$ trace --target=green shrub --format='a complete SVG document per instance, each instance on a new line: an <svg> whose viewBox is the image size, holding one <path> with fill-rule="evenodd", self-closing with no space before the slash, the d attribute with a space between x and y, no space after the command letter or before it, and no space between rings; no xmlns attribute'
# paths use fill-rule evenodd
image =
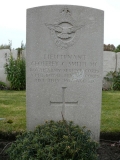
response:
<svg viewBox="0 0 120 160"><path fill-rule="evenodd" d="M73 122L61 121L57 122L51 121L50 122L46 122L45 124L39 126L32 132L33 131L26 132L21 135L17 137L17 139L11 146L7 151L9 155L11 160L97 160L97 155L96 151L99 144L91 140L90 135L91 133L84 128L80 128L79 126L73 124Z"/></svg>
<svg viewBox="0 0 120 160"><path fill-rule="evenodd" d="M118 52L120 52L120 45L118 45L115 50L116 54Z"/></svg>
<svg viewBox="0 0 120 160"><path fill-rule="evenodd" d="M118 71L113 71L115 72L111 71L106 75L105 79L109 82L111 82L111 89L114 90L120 90L120 70Z"/></svg>
<svg viewBox="0 0 120 160"><path fill-rule="evenodd" d="M5 83L1 81L0 82L0 90L8 89L7 88L7 87Z"/></svg>
<svg viewBox="0 0 120 160"><path fill-rule="evenodd" d="M26 60L21 57L19 57L16 59L14 59L12 55L11 55L9 59L7 61L5 65L5 73L7 74L7 78L9 82L10 80L11 89L20 90L24 90L26 87L26 75L25 64L26 66L25 61Z"/></svg>

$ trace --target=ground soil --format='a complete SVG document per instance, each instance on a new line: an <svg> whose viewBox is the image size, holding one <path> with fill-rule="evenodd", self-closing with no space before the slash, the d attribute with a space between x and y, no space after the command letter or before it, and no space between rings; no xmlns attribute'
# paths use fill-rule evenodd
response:
<svg viewBox="0 0 120 160"><path fill-rule="evenodd" d="M98 160L120 160L120 142L118 141L108 141L102 140L101 139L100 144L98 151L97 150L98 156ZM13 141L10 141L0 140L0 160L9 160L9 158L7 154L5 152L6 149L10 146Z"/></svg>
<svg viewBox="0 0 120 160"><path fill-rule="evenodd" d="M100 146L98 150L98 160L120 160L120 142L118 141L119 142L115 141L106 141L104 140L100 142Z"/></svg>

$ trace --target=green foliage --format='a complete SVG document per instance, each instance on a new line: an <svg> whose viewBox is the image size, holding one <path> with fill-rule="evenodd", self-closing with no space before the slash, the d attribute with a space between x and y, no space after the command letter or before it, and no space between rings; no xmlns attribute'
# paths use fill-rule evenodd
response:
<svg viewBox="0 0 120 160"><path fill-rule="evenodd" d="M82 129L78 126L73 124L73 122L61 121L57 122L52 121L48 122L47 121L44 125L38 126L32 133L31 131L23 133L22 135L18 136L16 142L14 142L8 150L7 152L9 155L11 160L62 160L97 160L97 153L96 151L98 147L98 143L95 142L91 140L90 135L90 131L86 131L84 127Z"/></svg>
<svg viewBox="0 0 120 160"><path fill-rule="evenodd" d="M116 54L118 52L120 52L120 45L118 45L115 50Z"/></svg>
<svg viewBox="0 0 120 160"><path fill-rule="evenodd" d="M113 44L107 44L109 45L104 44L104 51L112 51L118 53L116 52L120 52L120 46L119 44L116 48Z"/></svg>
<svg viewBox="0 0 120 160"><path fill-rule="evenodd" d="M10 124L14 122L10 119L6 122Z"/></svg>
<svg viewBox="0 0 120 160"><path fill-rule="evenodd" d="M111 82L111 90L120 90L120 70L118 71L113 71L115 72L111 71L109 72L104 79L105 79L110 82Z"/></svg>
<svg viewBox="0 0 120 160"><path fill-rule="evenodd" d="M16 59L14 59L12 55L11 55L9 59L7 61L5 65L5 73L6 71L8 81L10 81L11 85L11 89L20 90L24 90L26 87L26 72L25 68L26 64L25 63L25 59L21 58L23 57L19 57Z"/></svg>
<svg viewBox="0 0 120 160"><path fill-rule="evenodd" d="M0 81L0 90L3 90L7 88L6 84L4 82Z"/></svg>
<svg viewBox="0 0 120 160"><path fill-rule="evenodd" d="M2 44L0 45L0 49L10 49L11 51L12 42L13 41L9 40L9 44Z"/></svg>

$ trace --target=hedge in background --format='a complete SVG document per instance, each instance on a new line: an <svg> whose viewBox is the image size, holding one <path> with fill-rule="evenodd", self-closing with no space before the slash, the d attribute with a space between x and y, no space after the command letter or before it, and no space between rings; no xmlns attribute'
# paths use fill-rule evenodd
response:
<svg viewBox="0 0 120 160"><path fill-rule="evenodd" d="M11 55L9 59L7 61L5 65L5 73L7 74L7 78L10 83L11 87L10 85L11 89L18 90L24 90L26 87L26 71L25 67L26 67L25 59L21 57L19 57L16 59L14 59L12 55Z"/></svg>
<svg viewBox="0 0 120 160"><path fill-rule="evenodd" d="M68 122L64 120L62 121L55 122L53 121L47 122L44 124L39 126L32 132L26 132L20 136L18 136L16 142L14 142L8 150L8 154L9 154L11 160L61 160L97 160L97 152L96 152L98 145L99 144L91 140L90 135L91 133L84 128L80 128L79 126L73 124L73 122Z"/></svg>
<svg viewBox="0 0 120 160"><path fill-rule="evenodd" d="M0 81L0 90L4 90L8 89L8 88L4 82Z"/></svg>
<svg viewBox="0 0 120 160"><path fill-rule="evenodd" d="M120 68L119 71L113 71L115 72L111 71L107 73L106 77L103 78L109 82L111 82L111 90L119 90L120 92Z"/></svg>

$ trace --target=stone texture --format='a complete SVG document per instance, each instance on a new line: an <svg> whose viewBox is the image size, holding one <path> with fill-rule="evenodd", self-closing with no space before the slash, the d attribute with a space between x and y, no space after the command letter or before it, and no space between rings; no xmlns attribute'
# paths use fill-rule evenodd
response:
<svg viewBox="0 0 120 160"><path fill-rule="evenodd" d="M32 130L39 124L43 123L47 120L62 120L62 117L67 120L72 120L77 124L81 126L85 126L92 131L93 138L97 140L99 139L100 125L101 103L102 78L103 46L103 11L86 7L57 5L58 6L48 6L32 8L27 10L27 46L26 50L27 72L27 129Z"/></svg>
<svg viewBox="0 0 120 160"><path fill-rule="evenodd" d="M13 58L17 59L17 50L11 50L11 51L8 49L0 49L0 81L1 81L7 84L7 86L10 86L10 84L7 79L6 77L8 76L5 74L5 70L4 66L6 62L6 61L10 56L11 54L13 57Z"/></svg>
<svg viewBox="0 0 120 160"><path fill-rule="evenodd" d="M111 71L115 71L116 65L116 56L115 52L108 51L104 51L103 54L103 77L105 77L107 73Z"/></svg>
<svg viewBox="0 0 120 160"><path fill-rule="evenodd" d="M17 60L18 55L18 51L16 50L11 50L11 53L15 60L16 58Z"/></svg>
<svg viewBox="0 0 120 160"><path fill-rule="evenodd" d="M117 65L117 71L119 70L120 66L120 52L117 53L117 62L116 60L115 53L110 51L103 51L103 78L105 77L107 73L111 71L112 70L113 72L115 68ZM0 51L0 79L4 82L6 82L6 77L4 67L5 62L6 64L6 58L5 58L7 54L7 58L8 58L10 54L10 50L8 49L3 49L1 50ZM11 51L14 58L16 59L17 57L17 50L13 50ZM22 53L22 58L23 56L26 60L26 50L23 50ZM103 88L105 84L103 82Z"/></svg>
<svg viewBox="0 0 120 160"><path fill-rule="evenodd" d="M117 71L119 71L120 69L120 52L116 53L117 55Z"/></svg>
<svg viewBox="0 0 120 160"><path fill-rule="evenodd" d="M6 58L7 58L10 52L10 50L8 49L1 49L0 52L0 81L4 82L8 84L7 80L6 79L5 69L4 66L6 62Z"/></svg>
<svg viewBox="0 0 120 160"><path fill-rule="evenodd" d="M26 59L26 50L22 50L22 57Z"/></svg>
<svg viewBox="0 0 120 160"><path fill-rule="evenodd" d="M103 89L106 89L104 90L112 88L111 87L111 82L106 81L104 78L105 76L106 78L107 73L111 71L115 71L117 68L117 62L116 64L117 60L117 57L115 56L117 56L115 52L108 51L104 51L103 54L103 86L102 84Z"/></svg>

